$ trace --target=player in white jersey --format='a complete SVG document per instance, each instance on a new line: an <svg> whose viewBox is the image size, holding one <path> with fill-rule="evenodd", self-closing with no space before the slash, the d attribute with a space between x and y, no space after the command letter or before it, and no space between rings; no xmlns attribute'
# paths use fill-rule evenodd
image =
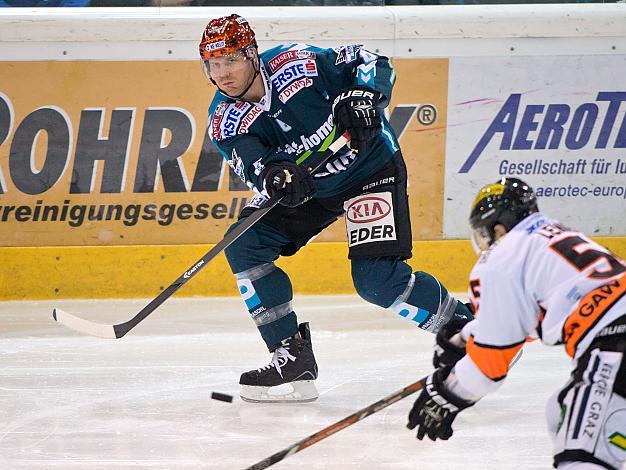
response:
<svg viewBox="0 0 626 470"><path fill-rule="evenodd" d="M482 187L473 205L470 220L475 248L482 253L470 276L470 297L477 316L472 322L448 324L438 333L434 361L436 369L425 381L425 386L409 414L409 429L417 428L417 438L448 439L452 434L452 424L457 414L500 386L505 378L512 361L528 339L538 337L546 346L562 345L574 362L570 380L549 400L546 412L549 429L554 438L554 466L559 469L620 469L626 460L626 289L626 265L622 260L581 233L569 229L539 212L533 190L525 183L515 178L503 178L500 182Z"/></svg>

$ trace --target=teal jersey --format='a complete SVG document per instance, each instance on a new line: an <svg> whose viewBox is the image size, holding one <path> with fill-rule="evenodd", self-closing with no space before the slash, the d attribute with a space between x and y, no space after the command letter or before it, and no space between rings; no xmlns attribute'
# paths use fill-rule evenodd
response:
<svg viewBox="0 0 626 470"><path fill-rule="evenodd" d="M326 49L301 44L280 45L260 54L260 71L265 87L265 95L257 104L231 98L217 91L211 104L208 131L215 146L222 154L236 174L252 189L266 196L262 178L264 168L269 162L290 160L302 165L313 152L326 149L338 136L333 122L332 109L333 100L344 90L355 85L367 86L381 93L380 105L385 108L389 103L396 74L387 58L370 52L357 45ZM358 155L346 146L314 173L316 197L329 197L339 194L380 170L399 149L397 139L387 119L382 117L382 133L370 142L364 155Z"/></svg>

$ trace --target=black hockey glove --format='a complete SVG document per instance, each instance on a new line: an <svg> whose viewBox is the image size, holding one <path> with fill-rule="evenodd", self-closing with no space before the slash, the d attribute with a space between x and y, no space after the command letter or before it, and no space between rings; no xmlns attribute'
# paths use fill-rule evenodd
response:
<svg viewBox="0 0 626 470"><path fill-rule="evenodd" d="M417 426L417 439L422 440L426 434L432 440L440 439L445 440L449 439L453 433L452 424L458 413L474 404L474 402L464 400L454 395L446 389L444 382L450 373L452 367L446 367L437 370L427 378L423 390L415 402L409 414L407 428L412 430Z"/></svg>
<svg viewBox="0 0 626 470"><path fill-rule="evenodd" d="M447 366L453 367L466 353L465 342L461 339L460 334L462 328L472 320L462 320L453 320L443 325L436 335L436 342L434 346L433 364L436 369Z"/></svg>
<svg viewBox="0 0 626 470"><path fill-rule="evenodd" d="M285 195L279 204L290 207L295 207L305 202L311 198L315 192L313 180L310 174L304 169L298 166L295 162L287 161L280 161L267 164L264 173L264 181L265 187L270 197L279 192Z"/></svg>
<svg viewBox="0 0 626 470"><path fill-rule="evenodd" d="M349 146L361 155L365 153L368 142L382 131L381 120L382 110L377 106L380 98L380 93L370 88L362 86L355 86L340 93L334 101L332 111L334 122L340 134L348 131L350 135L350 141Z"/></svg>

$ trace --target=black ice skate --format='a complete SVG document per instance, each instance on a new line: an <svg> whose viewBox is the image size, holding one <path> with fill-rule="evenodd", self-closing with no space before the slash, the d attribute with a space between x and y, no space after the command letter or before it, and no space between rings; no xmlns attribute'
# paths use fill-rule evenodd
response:
<svg viewBox="0 0 626 470"><path fill-rule="evenodd" d="M240 379L241 390L240 395L243 400L249 402L309 402L318 399L318 394L314 381L319 373L313 352L308 322L298 326L298 334L294 337L283 340L280 347L275 350L270 363L261 368L243 373ZM292 388L291 392L282 387L273 390L269 389L283 385Z"/></svg>

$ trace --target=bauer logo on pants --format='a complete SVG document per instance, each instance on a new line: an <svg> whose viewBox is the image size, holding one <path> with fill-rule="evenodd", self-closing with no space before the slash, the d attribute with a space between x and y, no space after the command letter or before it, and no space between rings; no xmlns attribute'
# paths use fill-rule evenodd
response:
<svg viewBox="0 0 626 470"><path fill-rule="evenodd" d="M384 241L396 240L395 221L393 211L393 202L391 192L385 192L368 195L361 195L348 200L344 204L346 225L349 245L350 247L365 243Z"/></svg>

